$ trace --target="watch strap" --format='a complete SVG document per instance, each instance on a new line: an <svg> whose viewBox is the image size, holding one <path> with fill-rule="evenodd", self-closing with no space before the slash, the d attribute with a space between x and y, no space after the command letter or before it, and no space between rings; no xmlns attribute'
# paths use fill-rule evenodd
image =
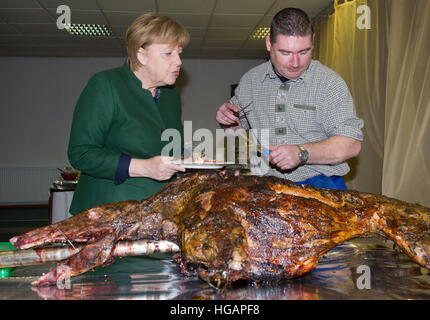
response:
<svg viewBox="0 0 430 320"><path fill-rule="evenodd" d="M295 145L298 147L299 151L299 155L300 161L301 159L300 165L303 165L307 163L309 157L309 153L308 152L304 147L300 145Z"/></svg>

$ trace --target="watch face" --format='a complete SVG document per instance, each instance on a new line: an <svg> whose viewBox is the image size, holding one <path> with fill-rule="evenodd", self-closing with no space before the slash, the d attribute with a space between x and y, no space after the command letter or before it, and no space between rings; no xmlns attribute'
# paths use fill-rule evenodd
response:
<svg viewBox="0 0 430 320"><path fill-rule="evenodd" d="M309 155L308 151L302 146L301 145L297 145L300 151L299 152L299 158L301 162L300 164L302 165L306 163L308 159Z"/></svg>
<svg viewBox="0 0 430 320"><path fill-rule="evenodd" d="M306 163L308 159L308 155L309 157L307 150L301 150L299 156L302 163Z"/></svg>

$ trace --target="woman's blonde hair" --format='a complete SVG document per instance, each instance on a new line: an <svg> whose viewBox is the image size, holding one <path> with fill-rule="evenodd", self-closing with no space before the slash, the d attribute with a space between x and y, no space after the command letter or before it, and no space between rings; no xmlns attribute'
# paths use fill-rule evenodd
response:
<svg viewBox="0 0 430 320"><path fill-rule="evenodd" d="M140 67L141 65L137 58L137 52L140 47L144 47L156 43L167 43L183 47L187 45L189 41L189 33L181 24L166 16L155 13L145 13L140 16L131 24L126 33L126 45L128 56L127 61L133 71Z"/></svg>

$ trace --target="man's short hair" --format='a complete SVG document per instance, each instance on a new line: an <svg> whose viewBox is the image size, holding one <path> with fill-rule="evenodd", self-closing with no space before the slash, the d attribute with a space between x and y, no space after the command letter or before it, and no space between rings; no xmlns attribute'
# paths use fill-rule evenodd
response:
<svg viewBox="0 0 430 320"><path fill-rule="evenodd" d="M289 36L305 36L313 34L313 27L310 19L306 12L300 9L296 8L284 8L275 15L272 21L270 31L270 39L273 44L278 34Z"/></svg>

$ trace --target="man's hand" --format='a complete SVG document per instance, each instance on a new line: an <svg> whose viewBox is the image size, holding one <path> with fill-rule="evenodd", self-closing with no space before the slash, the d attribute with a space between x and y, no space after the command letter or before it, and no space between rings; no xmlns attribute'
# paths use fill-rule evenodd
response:
<svg viewBox="0 0 430 320"><path fill-rule="evenodd" d="M185 168L178 164L172 162L174 158L172 157L157 156L152 158L146 159L138 159L132 158L130 163L129 172L130 177L146 177L151 178L155 180L162 181L170 179L177 171L185 172Z"/></svg>
<svg viewBox="0 0 430 320"><path fill-rule="evenodd" d="M238 107L230 103L227 102L222 105L219 108L217 112L216 118L217 122L223 126L232 126L236 125L236 126L240 125L239 119L237 115L240 111Z"/></svg>
<svg viewBox="0 0 430 320"><path fill-rule="evenodd" d="M361 147L361 142L352 138L340 136L333 136L319 142L307 143L302 145L309 153L307 164L337 164L356 156L360 153ZM300 149L295 145L283 145L279 146L274 146L266 147L272 151L269 157L269 161L283 170L293 169L299 166L301 161L299 157Z"/></svg>
<svg viewBox="0 0 430 320"><path fill-rule="evenodd" d="M301 161L299 157L299 148L295 145L283 145L279 146L273 146L267 147L271 152L268 158L269 162L275 165L282 170L289 170L298 167Z"/></svg>

